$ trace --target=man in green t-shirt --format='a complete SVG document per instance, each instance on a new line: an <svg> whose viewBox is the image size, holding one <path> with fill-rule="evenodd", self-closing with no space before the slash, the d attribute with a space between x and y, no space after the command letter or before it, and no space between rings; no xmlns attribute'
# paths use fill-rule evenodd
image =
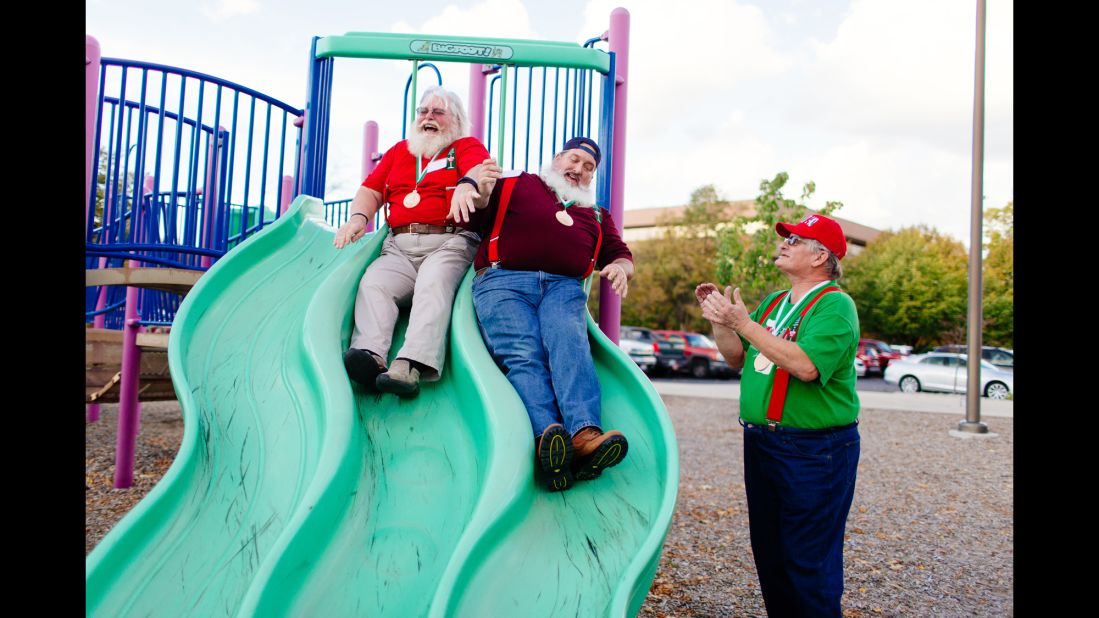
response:
<svg viewBox="0 0 1099 618"><path fill-rule="evenodd" d="M765 605L769 616L840 616L843 581L842 547L846 521L852 502L861 443L856 423L859 410L854 360L860 333L854 301L835 284L843 274L839 263L846 253L846 240L840 224L828 217L812 213L797 224L777 223L776 230L782 238L774 264L790 280L790 289L772 293L750 314L740 297L739 288L726 287L723 295L714 283L702 283L695 289L704 317L711 322L718 347L731 367L741 368L740 424L744 427L744 469L751 543Z"/></svg>

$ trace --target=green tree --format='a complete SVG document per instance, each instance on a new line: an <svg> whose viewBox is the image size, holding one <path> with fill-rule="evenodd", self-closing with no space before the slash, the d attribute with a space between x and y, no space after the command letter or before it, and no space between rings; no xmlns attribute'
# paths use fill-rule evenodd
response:
<svg viewBox="0 0 1099 618"><path fill-rule="evenodd" d="M1014 323L1013 318L1013 295L1014 281L1013 258L1013 202L1009 202L1005 207L987 209L984 215L986 238L985 248L987 252L983 262L983 293L982 297L984 324L982 338L985 344L1013 348Z"/></svg>
<svg viewBox="0 0 1099 618"><path fill-rule="evenodd" d="M910 345L917 349L923 349L938 343L956 343L952 339L964 338L967 298L967 253L962 243L923 225L883 233L869 243L859 255L851 257L846 267L846 289L856 302L862 335Z"/></svg>
<svg viewBox="0 0 1099 618"><path fill-rule="evenodd" d="M698 283L715 280L714 270L718 227L729 218L729 201L712 185L704 185L691 192L689 203L679 216L664 215L659 218L660 234L658 238L630 243L637 269L628 295L622 304L622 323L657 328L694 330L709 329L709 324L702 317L693 292Z"/></svg>
<svg viewBox="0 0 1099 618"><path fill-rule="evenodd" d="M781 221L797 221L803 218L807 210L804 203L815 191L815 184L811 181L804 185L800 202L782 196L782 190L788 180L787 172L780 172L771 180L761 180L760 193L755 199L756 211L753 215L737 215L730 226L720 231L717 255L716 278L720 286L731 285L741 288L741 297L749 307L754 306L772 291L786 287L788 282L782 274L773 264L777 243L775 224ZM829 201L819 212L825 215L829 215L843 206L841 202Z"/></svg>

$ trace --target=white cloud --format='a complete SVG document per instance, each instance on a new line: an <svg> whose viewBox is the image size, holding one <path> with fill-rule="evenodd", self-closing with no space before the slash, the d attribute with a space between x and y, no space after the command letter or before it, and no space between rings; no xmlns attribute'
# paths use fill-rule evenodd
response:
<svg viewBox="0 0 1099 618"><path fill-rule="evenodd" d="M693 188L710 183L734 188L729 194L734 200L754 196L760 178L776 170L756 175L762 161L773 160L774 147L744 121L752 115L753 100L745 95L759 81L785 73L793 64L793 57L779 50L772 25L759 7L726 0L705 0L691 3L690 10L679 10L657 0L628 2L630 47L628 72L627 181L624 198L627 209L684 204ZM611 13L622 0L594 0L586 6L584 24L577 32L577 39L607 30ZM746 196L738 192L741 187L752 192Z"/></svg>
<svg viewBox="0 0 1099 618"><path fill-rule="evenodd" d="M260 3L256 0L218 0L215 2L206 2L202 4L200 9L203 14L215 22L221 22L237 16L251 14L257 12L260 8Z"/></svg>
<svg viewBox="0 0 1099 618"><path fill-rule="evenodd" d="M815 45L813 62L805 69L806 79L790 115L807 124L830 127L854 134L878 134L914 137L960 153L970 147L973 100L976 17L974 4L949 0L927 0L915 4L906 0L855 0L833 40ZM986 52L986 126L1010 133L1012 110L1012 6L1005 0L992 0L988 9ZM1003 141L997 138L994 143L1000 148Z"/></svg>
<svg viewBox="0 0 1099 618"><path fill-rule="evenodd" d="M520 0L486 0L467 8L461 8L454 4L449 4L438 13L418 26L402 21L393 24L390 30L394 32L433 34L442 34L456 36L470 36L533 39L539 38L531 26L528 12Z"/></svg>
<svg viewBox="0 0 1099 618"><path fill-rule="evenodd" d="M410 65L390 62L361 62L339 67L333 95L333 112L329 159L328 184L336 188L329 192L328 200L350 195L361 181L362 126L368 120L373 119L379 123L379 150L384 151L401 138L400 96L410 71ZM418 25L399 20L388 27L389 32L459 36L499 37L537 39L541 38L532 27L528 12L520 0L486 0L463 9L451 3ZM437 63L444 86L454 91L468 104L469 65L465 63ZM429 69L421 69L417 88L422 91L425 84L436 84L436 75ZM333 165L335 160L351 161L355 164Z"/></svg>

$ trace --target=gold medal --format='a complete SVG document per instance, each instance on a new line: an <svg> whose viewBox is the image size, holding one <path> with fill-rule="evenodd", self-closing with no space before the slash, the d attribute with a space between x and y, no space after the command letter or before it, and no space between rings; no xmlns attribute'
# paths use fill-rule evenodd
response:
<svg viewBox="0 0 1099 618"><path fill-rule="evenodd" d="M404 197L403 202L404 206L408 208L413 208L417 206L420 202L420 196L415 189Z"/></svg>
<svg viewBox="0 0 1099 618"><path fill-rule="evenodd" d="M757 372L762 373L769 373L774 364L773 362L761 353L759 353L754 361L754 367Z"/></svg>
<svg viewBox="0 0 1099 618"><path fill-rule="evenodd" d="M563 225L568 226L572 226L574 222L572 218L565 210L561 210L556 213L556 217L559 222Z"/></svg>

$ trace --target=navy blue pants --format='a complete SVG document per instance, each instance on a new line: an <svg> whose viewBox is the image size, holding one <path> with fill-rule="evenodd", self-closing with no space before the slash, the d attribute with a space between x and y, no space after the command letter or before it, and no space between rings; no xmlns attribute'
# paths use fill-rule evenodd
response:
<svg viewBox="0 0 1099 618"><path fill-rule="evenodd" d="M843 541L846 521L853 498L860 447L860 439L856 423L843 427L820 430L776 429L741 422L744 427L744 468L751 543L763 597L769 618L802 617L842 617L840 599L843 591Z"/></svg>

